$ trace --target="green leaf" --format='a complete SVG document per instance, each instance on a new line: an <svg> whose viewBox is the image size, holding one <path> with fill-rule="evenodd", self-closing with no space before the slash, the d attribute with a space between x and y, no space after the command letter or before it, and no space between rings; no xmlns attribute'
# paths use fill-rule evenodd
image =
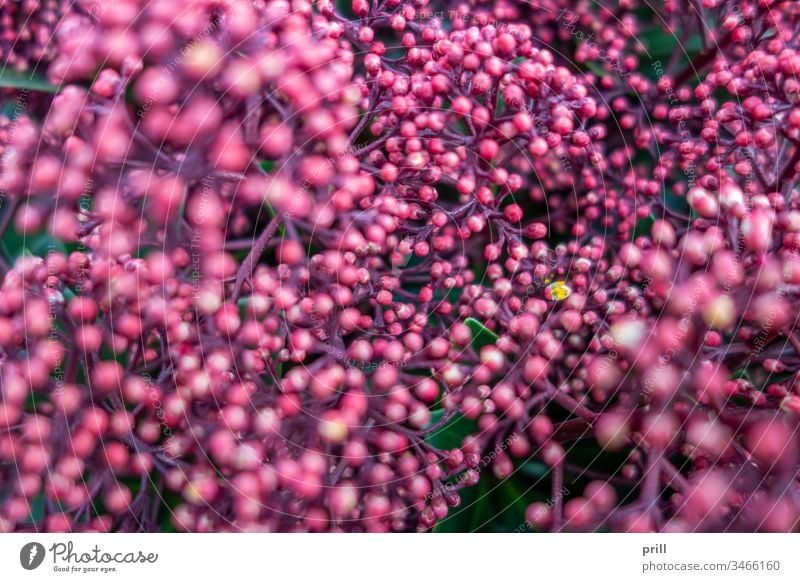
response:
<svg viewBox="0 0 800 582"><path fill-rule="evenodd" d="M515 478L511 477L504 480L500 485L501 490L504 494L502 499L505 510L515 515L520 516L519 523L524 515L528 505L525 498L525 489Z"/></svg>
<svg viewBox="0 0 800 582"><path fill-rule="evenodd" d="M542 479L548 476L550 472L550 468L542 461L530 460L521 464L519 468L520 474L529 478L536 480Z"/></svg>
<svg viewBox="0 0 800 582"><path fill-rule="evenodd" d="M431 413L431 420L423 429L427 429L435 424L440 421L444 414L445 411L442 407L441 409L435 410Z"/></svg>
<svg viewBox="0 0 800 582"><path fill-rule="evenodd" d="M30 506L29 523L32 524L37 523L44 519L45 505L45 499L44 494L39 494L31 500Z"/></svg>
<svg viewBox="0 0 800 582"><path fill-rule="evenodd" d="M181 495L170 491L167 491L161 494L161 502L157 522L159 529L162 533L173 533L177 531L172 521L174 509L184 502Z"/></svg>
<svg viewBox="0 0 800 582"><path fill-rule="evenodd" d="M682 60L691 59L702 51L702 43L699 35L693 35L687 40L685 44L680 44L679 34L674 34L662 28L658 27L639 35L639 41L645 45L649 57L653 59L665 59L671 57L676 51L680 53Z"/></svg>
<svg viewBox="0 0 800 582"><path fill-rule="evenodd" d="M60 87L49 83L43 76L33 73L27 73L4 67L0 71L0 87L5 88L11 88L50 93L56 93L60 91Z"/></svg>
<svg viewBox="0 0 800 582"><path fill-rule="evenodd" d="M55 252L64 252L68 249L61 242L51 237L49 233L45 231L30 235L23 235L17 232L12 224L6 231L0 243L3 254L13 263L18 257L34 255L41 257L45 257L51 250Z"/></svg>
<svg viewBox="0 0 800 582"><path fill-rule="evenodd" d="M495 344L499 336L476 319L470 317L465 320L465 324L469 327L472 333L472 347L477 351L486 346Z"/></svg>
<svg viewBox="0 0 800 582"><path fill-rule="evenodd" d="M525 511L528 505L534 501L545 501L548 497L549 493L532 489L526 480L516 475L500 480L490 474L484 474L477 485L460 490L461 504L456 508L451 508L448 516L433 528L435 533L480 532L514 532L525 522ZM484 471L491 471L487 467Z"/></svg>
<svg viewBox="0 0 800 582"><path fill-rule="evenodd" d="M654 220L651 216L647 216L637 220L635 225L633 237L634 238L641 236L645 236L650 233Z"/></svg>
<svg viewBox="0 0 800 582"><path fill-rule="evenodd" d="M459 533L472 532L481 527L487 520L491 519L491 509L489 485L487 480L481 480L478 485L463 489L458 492L462 503L456 508L451 508L447 517L436 524L433 529L433 533Z"/></svg>
<svg viewBox="0 0 800 582"><path fill-rule="evenodd" d="M585 65L591 72L600 77L604 77L608 73L601 65L596 62L592 61L586 61Z"/></svg>
<svg viewBox="0 0 800 582"><path fill-rule="evenodd" d="M426 441L439 449L446 450L460 447L464 438L470 434L476 432L478 427L476 422L467 418L460 414L456 414L450 421L433 433L426 437ZM433 423L442 417L444 410L432 412Z"/></svg>

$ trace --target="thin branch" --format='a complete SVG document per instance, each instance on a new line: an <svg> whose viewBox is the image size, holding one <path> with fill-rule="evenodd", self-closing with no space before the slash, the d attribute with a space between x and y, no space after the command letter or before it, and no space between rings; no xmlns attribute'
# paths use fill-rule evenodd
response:
<svg viewBox="0 0 800 582"><path fill-rule="evenodd" d="M232 294L232 301L236 301L239 297L242 286L245 281L251 277L256 262L259 258L281 223L281 216L276 214L271 220L254 244L238 271Z"/></svg>

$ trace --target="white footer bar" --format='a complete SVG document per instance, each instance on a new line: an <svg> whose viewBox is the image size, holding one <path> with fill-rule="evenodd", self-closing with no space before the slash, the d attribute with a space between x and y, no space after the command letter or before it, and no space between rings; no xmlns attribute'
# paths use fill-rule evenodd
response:
<svg viewBox="0 0 800 582"><path fill-rule="evenodd" d="M545 580L609 579L616 582L647 580L679 581L684 580L800 580L800 536L789 534L663 534L645 535L623 534L439 534L371 535L345 534L1 534L0 539L0 580L107 580L116 582L171 579L181 582L228 580L353 582L470 581Z"/></svg>

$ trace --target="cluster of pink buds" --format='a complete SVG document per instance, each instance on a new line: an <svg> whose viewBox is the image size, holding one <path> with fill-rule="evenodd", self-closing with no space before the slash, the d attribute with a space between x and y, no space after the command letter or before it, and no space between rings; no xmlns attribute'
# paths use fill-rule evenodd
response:
<svg viewBox="0 0 800 582"><path fill-rule="evenodd" d="M22 71L43 70L52 59L56 50L56 45L53 39L53 33L60 20L69 10L73 2L66 0L0 0L0 63L2 67ZM98 4L98 0L91 0L91 2L75 2L76 5Z"/></svg>
<svg viewBox="0 0 800 582"><path fill-rule="evenodd" d="M27 88L0 126L0 531L420 531L444 527L486 500L464 503L469 491L510 483L522 508L507 531L796 531L800 522L800 309L800 7L784 0L705 1L666 1L648 18L644 2L514 1L117 0L102 2L0 4L0 51L11 67L44 62L49 89L29 102ZM665 36L685 52L655 53Z"/></svg>

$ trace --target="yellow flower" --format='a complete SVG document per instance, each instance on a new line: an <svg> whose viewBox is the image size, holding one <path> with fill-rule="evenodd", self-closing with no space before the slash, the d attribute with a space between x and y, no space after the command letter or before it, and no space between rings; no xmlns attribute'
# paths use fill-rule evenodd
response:
<svg viewBox="0 0 800 582"><path fill-rule="evenodd" d="M547 286L544 293L547 299L553 301L562 301L571 295L571 288L567 285L565 281L554 281Z"/></svg>

